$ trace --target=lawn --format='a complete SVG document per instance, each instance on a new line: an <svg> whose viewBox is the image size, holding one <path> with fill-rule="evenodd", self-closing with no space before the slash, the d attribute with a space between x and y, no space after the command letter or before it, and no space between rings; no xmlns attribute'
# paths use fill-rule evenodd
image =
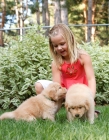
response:
<svg viewBox="0 0 109 140"><path fill-rule="evenodd" d="M70 123L66 120L66 112L64 107L61 108L61 109L56 116L56 122L51 122L47 120L42 120L40 119L36 121L32 122L18 121L12 120L8 120L0 121L0 140L109 140L109 106L105 105L107 106L96 106L96 109L101 111L101 113L97 119L95 119L95 123L92 125L88 124L90 123L86 121L78 120L78 119ZM0 111L0 114L4 112L5 111Z"/></svg>

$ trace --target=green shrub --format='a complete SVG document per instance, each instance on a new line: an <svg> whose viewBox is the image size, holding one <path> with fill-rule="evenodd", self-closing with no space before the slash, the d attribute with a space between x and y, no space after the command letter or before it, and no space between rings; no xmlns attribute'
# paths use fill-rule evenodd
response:
<svg viewBox="0 0 109 140"><path fill-rule="evenodd" d="M17 107L23 101L31 96L35 94L34 83L39 79L50 79L51 81L51 67L50 69L51 62L51 58L49 54L48 45L48 40L43 34L44 32L40 26L34 26L34 28L30 30L29 29L24 37L23 35L23 41L19 41L19 39L15 41L11 40L9 46L5 48L0 48L0 101L0 107L4 109L13 108ZM85 49L90 55L91 56L95 72L95 73L97 84L96 104L105 104L109 103L109 58L108 60L109 48L107 47L100 47L98 42L94 43L82 43L81 47Z"/></svg>
<svg viewBox="0 0 109 140"><path fill-rule="evenodd" d="M101 47L99 46L99 42L95 42L97 43L82 43L84 44L80 46L85 49L90 55L92 59L92 61L94 68L96 78L97 86L96 102L98 104L105 104L109 103L109 57L108 59L109 55L109 47Z"/></svg>
<svg viewBox="0 0 109 140"><path fill-rule="evenodd" d="M0 96L0 107L4 109L16 107L24 100L31 96L35 94L34 83L39 79L50 79L51 77L51 67L50 69L51 60L48 49L48 43L47 38L43 35L43 31L40 26L36 26L32 29L27 31L26 35L23 37L23 41L12 41L11 39L9 46L11 46L10 48L8 47L4 48L0 48Z"/></svg>

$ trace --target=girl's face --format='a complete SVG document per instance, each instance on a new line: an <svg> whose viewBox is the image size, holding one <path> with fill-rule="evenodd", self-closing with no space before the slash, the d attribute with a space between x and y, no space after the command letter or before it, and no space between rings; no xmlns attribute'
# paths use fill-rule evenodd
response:
<svg viewBox="0 0 109 140"><path fill-rule="evenodd" d="M68 50L68 46L65 40L62 36L63 35L59 34L53 37L51 37L51 41L55 52L60 55L65 59L67 59L65 60L69 59Z"/></svg>

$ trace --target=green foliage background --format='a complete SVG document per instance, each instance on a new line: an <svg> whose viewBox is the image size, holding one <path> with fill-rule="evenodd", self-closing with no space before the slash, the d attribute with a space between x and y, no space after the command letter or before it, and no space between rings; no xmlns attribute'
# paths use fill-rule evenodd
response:
<svg viewBox="0 0 109 140"><path fill-rule="evenodd" d="M39 79L50 79L51 77L51 70L50 68L51 60L50 56L48 52L48 42L43 33L42 29L39 27L34 26L33 28L29 30L23 38L23 41L19 42L19 38L17 41L13 41L11 40L9 45L12 47L8 48L10 47L4 48L0 48L0 54L1 52L0 59L0 106L5 109L8 108L13 108L13 106L18 106L22 101L31 96L35 94L34 85L35 81L37 81Z"/></svg>
<svg viewBox="0 0 109 140"><path fill-rule="evenodd" d="M98 42L92 43L84 43L80 46L83 48L89 53L92 59L93 66L94 68L96 80L97 86L96 102L98 104L108 104L109 102L109 61L108 57L109 53L109 47L105 46L106 47L101 47L99 44L99 40Z"/></svg>
<svg viewBox="0 0 109 140"><path fill-rule="evenodd" d="M31 96L36 94L35 91L34 87L35 81L39 80L40 79L47 79L51 80L51 58L49 54L48 45L48 38L44 36L44 31L41 26L34 26L29 30L27 30L25 35L23 37L23 41L19 41L20 39L18 38L14 41L10 39L10 45L4 48L0 48L0 101L0 108L6 109L10 108L14 108L16 107L23 102L23 101ZM91 56L95 72L95 73L97 84L96 104L108 104L109 102L109 58L108 60L109 49L108 47L104 47L104 48L99 46L99 42L95 42L97 43L83 43L79 46L81 47L87 51L90 55Z"/></svg>
<svg viewBox="0 0 109 140"><path fill-rule="evenodd" d="M79 26L75 27L73 24L79 25L84 24L85 24L84 11L84 4L83 0L67 0L66 3L67 3L68 15L68 19L69 25L71 25L73 29L74 33L76 33L78 42L85 41L85 26ZM109 22L108 13L108 0L102 0L98 1L96 0L94 4L95 4L95 15L94 20L95 24L108 24ZM103 46L104 44L108 45L109 43L109 35L108 30L109 32L109 26L105 26L101 25L103 26L96 26L96 31L94 36L96 40L98 39L100 40L100 44ZM26 26L30 26L30 24L34 24L36 23L36 13L38 6L39 3L37 2L33 4L35 5L28 5L28 9L29 7L32 11L32 15L27 17L25 20L30 22L31 23L27 25L28 24L23 25L26 27ZM15 1L11 0L5 0L6 4L6 15L14 15L15 13ZM4 40L5 44L8 44L9 40L8 38L11 36L13 36L14 39L16 34L17 36L18 34L19 33L15 30L8 30L8 33L5 33L4 31ZM51 27L54 23L54 8L53 3L51 4L49 4L50 20L50 25ZM11 24L11 28L16 27L17 27L16 23L15 25ZM88 11L88 1L86 1L87 8L86 8ZM40 19L42 16L42 12L40 12ZM1 6L0 4L0 9L2 12ZM19 6L19 1L17 1Z"/></svg>

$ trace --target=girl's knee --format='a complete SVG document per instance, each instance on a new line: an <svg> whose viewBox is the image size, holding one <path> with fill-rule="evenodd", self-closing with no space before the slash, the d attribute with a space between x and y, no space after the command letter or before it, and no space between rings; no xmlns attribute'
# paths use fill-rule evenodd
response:
<svg viewBox="0 0 109 140"><path fill-rule="evenodd" d="M35 84L35 88L36 94L40 94L44 88L43 87L41 83L37 82Z"/></svg>

